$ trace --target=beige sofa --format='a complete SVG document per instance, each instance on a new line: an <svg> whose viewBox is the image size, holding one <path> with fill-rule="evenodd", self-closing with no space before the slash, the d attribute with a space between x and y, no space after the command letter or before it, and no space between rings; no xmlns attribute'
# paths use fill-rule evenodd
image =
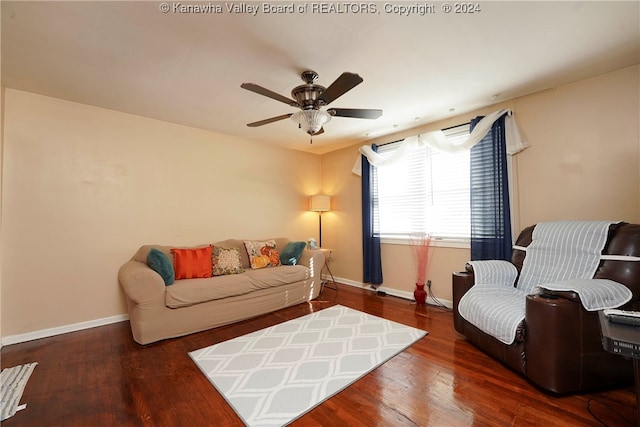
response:
<svg viewBox="0 0 640 427"><path fill-rule="evenodd" d="M159 249L172 259L171 246L149 245L142 246L131 259L120 268L118 277L125 294L133 338L142 345L164 339L181 336L250 318L314 299L319 295L321 288L321 271L324 264L324 257L321 251L304 250L297 265L286 265L252 270L243 240L232 239L214 243L214 247L238 248L244 272L207 278L176 280L174 284L166 287L163 278L146 264L148 252L153 248ZM281 251L290 240L284 238L276 238L276 247Z"/></svg>

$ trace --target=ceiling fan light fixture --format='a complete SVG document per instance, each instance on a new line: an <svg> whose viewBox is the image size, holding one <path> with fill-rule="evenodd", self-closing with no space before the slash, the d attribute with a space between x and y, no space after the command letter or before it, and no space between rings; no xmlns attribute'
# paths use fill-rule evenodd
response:
<svg viewBox="0 0 640 427"><path fill-rule="evenodd" d="M302 72L301 77L305 84L295 87L291 93L292 98L286 97L253 83L242 83L241 88L300 109L301 111L290 114L284 114L255 122L247 123L248 127L257 127L282 120L289 117L302 129L312 137L324 133L323 125L331 120L332 116L349 118L368 119L378 119L382 114L382 110L376 109L344 108L331 108L327 110L321 110L321 108L327 106L353 88L363 82L362 77L354 73L344 72L332 83L327 88L314 83L318 78L317 73L310 70Z"/></svg>
<svg viewBox="0 0 640 427"><path fill-rule="evenodd" d="M331 114L323 110L308 109L306 110L302 110L295 113L290 118L299 125L304 131L310 135L313 135L319 131L323 126L323 125L331 120Z"/></svg>

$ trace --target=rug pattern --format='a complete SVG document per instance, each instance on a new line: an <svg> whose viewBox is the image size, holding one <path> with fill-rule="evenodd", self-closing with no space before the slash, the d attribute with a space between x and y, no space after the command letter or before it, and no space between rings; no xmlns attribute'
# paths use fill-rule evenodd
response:
<svg viewBox="0 0 640 427"><path fill-rule="evenodd" d="M279 426L288 424L402 351L427 334L427 332L338 305L240 337L192 352L190 356L211 382L248 426Z"/></svg>
<svg viewBox="0 0 640 427"><path fill-rule="evenodd" d="M31 363L3 369L0 374L0 421L3 421L13 416L20 408L19 403L28 380L38 363Z"/></svg>

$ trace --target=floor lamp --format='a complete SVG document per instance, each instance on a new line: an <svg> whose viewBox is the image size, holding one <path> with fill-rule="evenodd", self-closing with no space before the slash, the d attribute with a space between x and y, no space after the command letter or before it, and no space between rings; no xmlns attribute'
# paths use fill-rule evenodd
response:
<svg viewBox="0 0 640 427"><path fill-rule="evenodd" d="M311 211L318 212L319 218L319 247L322 247L322 212L330 211L330 196L326 195L312 195L309 200L309 210Z"/></svg>

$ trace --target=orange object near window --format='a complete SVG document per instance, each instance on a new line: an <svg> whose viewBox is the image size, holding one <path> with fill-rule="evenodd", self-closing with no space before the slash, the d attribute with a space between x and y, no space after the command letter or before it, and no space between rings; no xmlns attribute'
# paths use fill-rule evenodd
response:
<svg viewBox="0 0 640 427"><path fill-rule="evenodd" d="M207 247L192 249L171 249L171 252L174 256L174 261L175 279L203 278L212 277L212 246Z"/></svg>

